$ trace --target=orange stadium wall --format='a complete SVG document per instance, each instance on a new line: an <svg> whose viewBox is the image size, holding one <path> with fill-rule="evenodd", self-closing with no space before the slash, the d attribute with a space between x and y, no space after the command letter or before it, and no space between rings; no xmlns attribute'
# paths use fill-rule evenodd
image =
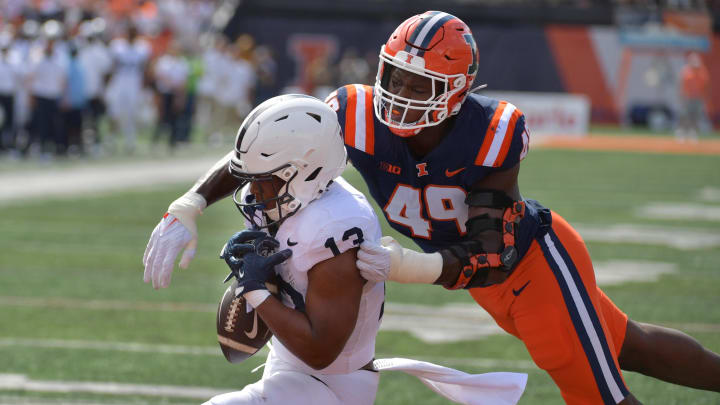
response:
<svg viewBox="0 0 720 405"><path fill-rule="evenodd" d="M565 90L570 93L581 93L589 97L592 105L591 118L592 122L627 122L630 108L638 105L661 106L676 114L680 107L679 83L677 79L684 63L685 51L669 49L658 49L635 51L630 55L620 43L618 29L614 27L593 27L552 25L545 28L545 35L561 81ZM711 72L720 72L720 33L715 33L712 38L711 49L702 56L710 74L710 88L707 94L706 105L709 120L716 127L720 126L720 80ZM652 85L648 84L651 74L661 77Z"/></svg>
<svg viewBox="0 0 720 405"><path fill-rule="evenodd" d="M618 122L618 110L615 99L607 85L604 72L596 56L594 47L587 28L574 26L549 26L544 30L561 79L567 92L584 94L591 99L591 119L595 122Z"/></svg>
<svg viewBox="0 0 720 405"><path fill-rule="evenodd" d="M705 56L705 62L709 72L710 78L710 94L707 106L709 114L715 128L720 128L720 77L717 76L720 71L720 33L716 32L713 36L712 46L710 54Z"/></svg>

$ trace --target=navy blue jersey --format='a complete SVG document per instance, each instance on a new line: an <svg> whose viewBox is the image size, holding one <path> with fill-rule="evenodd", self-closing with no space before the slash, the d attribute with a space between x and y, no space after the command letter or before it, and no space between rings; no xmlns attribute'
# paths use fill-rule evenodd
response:
<svg viewBox="0 0 720 405"><path fill-rule="evenodd" d="M463 240L467 232L465 224L468 218L468 208L464 201L468 192L475 183L491 173L512 168L522 160L527 152L529 136L525 126L525 119L519 109L509 103L474 94L467 98L455 119L454 126L440 144L424 157L417 159L412 155L404 139L391 133L387 126L378 121L373 112L373 87L364 85L347 85L328 96L327 103L336 110L344 135L349 158L365 180L372 196L383 209L383 213L393 228L412 239L426 252L433 252ZM521 224L516 244L521 254L527 249L537 228L536 224ZM537 211L531 206L523 222L529 222Z"/></svg>

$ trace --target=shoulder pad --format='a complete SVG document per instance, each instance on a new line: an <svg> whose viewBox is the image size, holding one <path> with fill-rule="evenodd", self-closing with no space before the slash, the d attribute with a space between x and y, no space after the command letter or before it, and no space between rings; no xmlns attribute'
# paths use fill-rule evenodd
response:
<svg viewBox="0 0 720 405"><path fill-rule="evenodd" d="M374 154L374 120L373 97L373 86L357 84L352 84L341 87L329 95L326 101L336 112L343 132L346 146L360 150L369 154Z"/></svg>
<svg viewBox="0 0 720 405"><path fill-rule="evenodd" d="M527 146L528 138L525 126L525 119L522 112L512 104L505 101L500 101L492 113L481 147L475 159L475 165L490 167L511 167L519 162L527 152Z"/></svg>

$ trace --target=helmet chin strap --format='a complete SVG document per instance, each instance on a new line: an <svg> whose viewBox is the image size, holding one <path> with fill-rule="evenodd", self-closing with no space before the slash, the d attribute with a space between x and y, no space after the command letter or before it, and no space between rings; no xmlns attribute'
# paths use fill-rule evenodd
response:
<svg viewBox="0 0 720 405"><path fill-rule="evenodd" d="M473 93L477 91L481 90L488 87L488 85L487 84L484 84L477 86L470 90L469 93Z"/></svg>

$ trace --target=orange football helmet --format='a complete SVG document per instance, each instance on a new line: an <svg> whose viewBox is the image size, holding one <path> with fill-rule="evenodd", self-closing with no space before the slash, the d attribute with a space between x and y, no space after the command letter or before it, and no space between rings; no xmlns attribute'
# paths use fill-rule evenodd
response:
<svg viewBox="0 0 720 405"><path fill-rule="evenodd" d="M438 11L429 11L409 18L400 25L381 48L380 58L374 91L374 107L377 118L389 127L394 134L405 137L416 135L423 128L437 125L450 116L458 113L477 72L478 62L477 47L469 27L460 19L450 14ZM394 94L387 89L391 71L397 68L431 79L433 93L427 100L414 100ZM405 122L409 110L420 110L424 113L414 122ZM392 117L392 111L403 111L402 117L398 120Z"/></svg>

